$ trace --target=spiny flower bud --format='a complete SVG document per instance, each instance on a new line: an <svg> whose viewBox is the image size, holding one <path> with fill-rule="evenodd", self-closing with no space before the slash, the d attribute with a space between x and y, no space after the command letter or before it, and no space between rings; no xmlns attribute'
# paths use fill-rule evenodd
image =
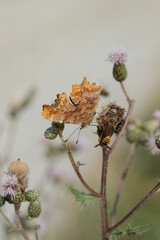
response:
<svg viewBox="0 0 160 240"><path fill-rule="evenodd" d="M28 209L28 218L36 218L40 215L41 211L41 205L39 200L35 200L35 201L30 203Z"/></svg>
<svg viewBox="0 0 160 240"><path fill-rule="evenodd" d="M7 195L6 197L6 201L7 201L11 204L18 204L25 201L24 193L23 195L22 192L19 192L14 195L16 196Z"/></svg>
<svg viewBox="0 0 160 240"><path fill-rule="evenodd" d="M113 49L110 53L108 57L108 61L112 62L114 64L113 71L113 75L116 80L121 82L125 80L127 77L127 70L125 64L128 60L129 56L129 52L124 48L116 48L114 49Z"/></svg>
<svg viewBox="0 0 160 240"><path fill-rule="evenodd" d="M157 119L153 119L144 123L144 126L147 131L151 133L151 132L155 132L159 127L160 125L158 120Z"/></svg>
<svg viewBox="0 0 160 240"><path fill-rule="evenodd" d="M18 183L20 187L20 188L23 192L27 186L27 184L28 180L27 175L29 171L29 168L27 164L19 160L12 162L9 168L9 175L15 175L17 177Z"/></svg>
<svg viewBox="0 0 160 240"><path fill-rule="evenodd" d="M2 207L5 203L5 197L4 197L0 195L0 207Z"/></svg>
<svg viewBox="0 0 160 240"><path fill-rule="evenodd" d="M149 151L154 155L159 155L160 154L160 150L157 146L156 144L155 135L153 134L151 134L150 137L149 137L147 142L146 145Z"/></svg>
<svg viewBox="0 0 160 240"><path fill-rule="evenodd" d="M46 139L52 140L56 138L58 134L58 132L57 128L53 127L49 127L45 132L44 135Z"/></svg>
<svg viewBox="0 0 160 240"><path fill-rule="evenodd" d="M124 81L127 77L128 73L127 75L127 70L125 65L123 64L117 63L119 64L114 64L113 71L113 75L116 80L120 82Z"/></svg>
<svg viewBox="0 0 160 240"><path fill-rule="evenodd" d="M135 143L142 144L142 145L146 143L148 139L149 135L149 133L139 128L133 124L129 124L127 127L126 136L127 141L131 143Z"/></svg>
<svg viewBox="0 0 160 240"><path fill-rule="evenodd" d="M39 192L36 190L29 190L25 193L25 197L26 201L31 202L35 201L35 199L36 201L39 195Z"/></svg>
<svg viewBox="0 0 160 240"><path fill-rule="evenodd" d="M52 127L57 129L58 131L58 133L63 131L64 129L64 123L62 123L52 122Z"/></svg>
<svg viewBox="0 0 160 240"><path fill-rule="evenodd" d="M155 139L155 143L158 149L160 149L160 133L156 135Z"/></svg>

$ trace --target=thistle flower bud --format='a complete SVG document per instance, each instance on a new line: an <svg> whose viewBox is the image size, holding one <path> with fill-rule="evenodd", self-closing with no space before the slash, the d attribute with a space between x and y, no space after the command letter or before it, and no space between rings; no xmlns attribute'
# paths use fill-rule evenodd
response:
<svg viewBox="0 0 160 240"><path fill-rule="evenodd" d="M5 197L4 197L0 195L0 207L2 207L5 203Z"/></svg>
<svg viewBox="0 0 160 240"><path fill-rule="evenodd" d="M25 201L25 197L23 193L22 195L22 192L17 192L14 196L8 195L5 197L6 201L10 203L11 204L18 204Z"/></svg>
<svg viewBox="0 0 160 240"><path fill-rule="evenodd" d="M59 132L63 132L64 128L64 123L62 123L52 122L52 127L57 129L59 134Z"/></svg>
<svg viewBox="0 0 160 240"><path fill-rule="evenodd" d="M138 137L137 130L135 126L135 125L130 124L127 126L126 137L127 141L130 143L136 143L138 141Z"/></svg>
<svg viewBox="0 0 160 240"><path fill-rule="evenodd" d="M35 202L33 201L37 200L38 196L39 196L39 192L36 190L29 190L25 193L25 197L26 201L31 202Z"/></svg>
<svg viewBox="0 0 160 240"><path fill-rule="evenodd" d="M147 141L149 136L149 133L139 128L135 125L134 124L130 124L127 126L126 137L127 141L130 143L136 143L144 145Z"/></svg>
<svg viewBox="0 0 160 240"><path fill-rule="evenodd" d="M35 200L35 201L30 203L28 209L28 216L29 220L31 218L36 218L40 215L41 211L41 205L39 200Z"/></svg>
<svg viewBox="0 0 160 240"><path fill-rule="evenodd" d="M124 48L116 48L114 49L110 52L110 53L108 57L108 61L112 62L114 64L113 71L113 75L116 80L121 82L125 80L127 77L127 70L125 64L128 61L129 57L129 52Z"/></svg>
<svg viewBox="0 0 160 240"><path fill-rule="evenodd" d="M52 140L56 138L58 134L58 132L57 128L53 127L49 127L45 132L44 135L46 139Z"/></svg>
<svg viewBox="0 0 160 240"><path fill-rule="evenodd" d="M160 133L156 135L155 139L155 143L158 149L160 149Z"/></svg>
<svg viewBox="0 0 160 240"><path fill-rule="evenodd" d="M116 80L120 82L124 81L127 77L128 73L127 75L127 70L125 65L123 64L117 63L119 64L114 64L113 71L113 75Z"/></svg>
<svg viewBox="0 0 160 240"><path fill-rule="evenodd" d="M156 139L155 135L153 134L151 134L150 137L149 137L147 142L146 145L149 151L154 155L159 155L160 154L160 150L157 146L158 144L159 147L158 143L159 142L158 137L157 138L158 141L156 141ZM157 145L156 146L156 142L157 142Z"/></svg>
<svg viewBox="0 0 160 240"><path fill-rule="evenodd" d="M159 121L156 119L152 119L152 120L145 122L144 125L145 129L149 132L154 132L158 129L160 125L159 126Z"/></svg>

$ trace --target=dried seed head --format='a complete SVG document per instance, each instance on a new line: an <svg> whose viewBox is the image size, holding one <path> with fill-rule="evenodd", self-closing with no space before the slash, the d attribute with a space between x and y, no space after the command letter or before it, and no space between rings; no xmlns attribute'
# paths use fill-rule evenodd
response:
<svg viewBox="0 0 160 240"><path fill-rule="evenodd" d="M124 116L125 110L126 109L122 108L114 103L110 103L107 107L105 107L99 115L96 120L97 122L97 130L98 136L102 138L102 139L106 137L106 136L110 136L111 137L115 131L116 128L119 123L120 123Z"/></svg>
<svg viewBox="0 0 160 240"><path fill-rule="evenodd" d="M12 162L9 167L9 175L14 175L12 174L16 175L17 179L19 180L27 176L28 172L29 172L29 168L27 164L19 160Z"/></svg>
<svg viewBox="0 0 160 240"><path fill-rule="evenodd" d="M27 164L19 160L12 162L10 166L9 167L9 174L10 176L15 175L17 177L18 183L20 187L20 188L22 191L23 192L27 186L28 180L27 175L29 171L29 168Z"/></svg>

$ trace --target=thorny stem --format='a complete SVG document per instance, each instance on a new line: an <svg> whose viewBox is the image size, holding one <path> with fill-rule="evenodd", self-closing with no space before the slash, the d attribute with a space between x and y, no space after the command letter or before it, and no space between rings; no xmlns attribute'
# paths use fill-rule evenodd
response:
<svg viewBox="0 0 160 240"><path fill-rule="evenodd" d="M123 171L121 179L119 185L115 200L113 208L111 222L111 226L114 225L115 221L116 214L117 210L117 208L119 201L123 186L124 183L126 179L130 165L131 165L131 161L132 161L135 150L136 145L135 144L131 144L130 147L128 155L125 166L124 171Z"/></svg>
<svg viewBox="0 0 160 240"><path fill-rule="evenodd" d="M86 189L96 197L100 198L101 196L101 194L100 194L95 191L86 183L79 170L79 168L76 164L74 160L73 156L71 152L70 146L69 145L67 141L66 143L63 137L61 131L59 134L61 140L67 151L68 156L73 167L79 179Z"/></svg>
<svg viewBox="0 0 160 240"><path fill-rule="evenodd" d="M101 192L100 205L101 215L102 231L102 240L107 240L108 238L107 239L106 235L108 231L108 224L107 209L106 192L106 188L107 172L108 164L108 160L109 154L108 156L107 148L105 146L102 148L103 154L103 159L102 168L101 183L101 187L100 194Z"/></svg>
<svg viewBox="0 0 160 240"><path fill-rule="evenodd" d="M25 240L30 240L30 239L27 233L25 232L21 222L20 215L19 216L20 205L16 204L18 205L15 204L14 207L15 207L16 221L17 219L18 229L19 231Z"/></svg>
<svg viewBox="0 0 160 240"><path fill-rule="evenodd" d="M150 199L155 192L160 188L160 182L158 182L158 183L146 196L146 197L137 204L136 207L133 208L126 216L113 226L108 229L109 232L111 232L115 229L119 227L121 225L130 217L143 205L146 201Z"/></svg>

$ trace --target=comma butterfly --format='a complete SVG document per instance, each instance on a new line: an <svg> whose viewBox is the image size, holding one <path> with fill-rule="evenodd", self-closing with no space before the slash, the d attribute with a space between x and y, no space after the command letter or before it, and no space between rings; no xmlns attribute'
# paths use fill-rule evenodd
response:
<svg viewBox="0 0 160 240"><path fill-rule="evenodd" d="M54 122L72 124L81 124L81 129L85 127L91 123L93 119L100 100L99 96L101 91L101 86L97 86L95 83L91 84L87 81L86 77L85 77L80 85L74 84L76 85L72 85L72 91L69 98L68 97L66 93L58 94L56 99L55 102L50 105L43 105L43 114L42 112L43 117L50 121Z"/></svg>

